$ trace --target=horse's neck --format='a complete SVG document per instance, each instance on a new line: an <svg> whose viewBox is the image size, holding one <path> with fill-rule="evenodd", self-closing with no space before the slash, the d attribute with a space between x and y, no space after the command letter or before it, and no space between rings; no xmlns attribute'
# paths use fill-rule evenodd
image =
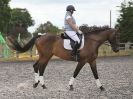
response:
<svg viewBox="0 0 133 99"><path fill-rule="evenodd" d="M88 45L91 49L93 46L94 51L93 49L94 52L98 52L99 47L107 40L108 36L108 34L103 32L102 33L96 34L92 34L86 38L88 38L87 41L88 39L87 43L88 41L87 47Z"/></svg>
<svg viewBox="0 0 133 99"><path fill-rule="evenodd" d="M108 38L108 34L103 32L98 34L93 34L88 37L89 39L94 41L100 44L104 43L107 39Z"/></svg>

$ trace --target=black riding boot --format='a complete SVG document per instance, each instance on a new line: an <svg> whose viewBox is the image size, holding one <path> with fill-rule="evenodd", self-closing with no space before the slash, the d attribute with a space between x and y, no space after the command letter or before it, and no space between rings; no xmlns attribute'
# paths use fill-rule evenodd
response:
<svg viewBox="0 0 133 99"><path fill-rule="evenodd" d="M79 54L78 50L79 46L78 42L75 42L73 49L71 54L75 61L78 61L80 57L79 58Z"/></svg>

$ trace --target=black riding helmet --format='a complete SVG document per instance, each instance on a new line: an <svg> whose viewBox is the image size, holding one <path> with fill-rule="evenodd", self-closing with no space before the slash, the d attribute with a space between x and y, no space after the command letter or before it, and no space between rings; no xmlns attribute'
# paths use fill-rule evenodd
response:
<svg viewBox="0 0 133 99"><path fill-rule="evenodd" d="M68 5L66 9L66 11L76 11L74 6L72 5Z"/></svg>

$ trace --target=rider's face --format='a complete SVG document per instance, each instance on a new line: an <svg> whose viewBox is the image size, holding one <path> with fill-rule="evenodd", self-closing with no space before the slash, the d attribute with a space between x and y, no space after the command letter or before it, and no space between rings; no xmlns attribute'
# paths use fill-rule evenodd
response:
<svg viewBox="0 0 133 99"><path fill-rule="evenodd" d="M70 11L72 15L74 12L72 9L71 11Z"/></svg>

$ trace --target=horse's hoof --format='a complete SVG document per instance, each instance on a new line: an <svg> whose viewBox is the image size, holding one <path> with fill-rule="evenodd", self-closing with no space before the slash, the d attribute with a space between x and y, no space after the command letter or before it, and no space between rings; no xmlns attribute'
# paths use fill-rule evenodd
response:
<svg viewBox="0 0 133 99"><path fill-rule="evenodd" d="M33 84L33 88L36 88L38 85L38 83L34 83L36 84Z"/></svg>
<svg viewBox="0 0 133 99"><path fill-rule="evenodd" d="M70 85L70 91L73 91L74 89L73 85Z"/></svg>
<svg viewBox="0 0 133 99"><path fill-rule="evenodd" d="M105 91L105 89L102 85L100 88L101 91Z"/></svg>
<svg viewBox="0 0 133 99"><path fill-rule="evenodd" d="M44 85L42 85L43 90L44 89L46 89L48 88Z"/></svg>
<svg viewBox="0 0 133 99"><path fill-rule="evenodd" d="M38 83L33 84L33 88L36 88L38 85L40 81L36 82Z"/></svg>

